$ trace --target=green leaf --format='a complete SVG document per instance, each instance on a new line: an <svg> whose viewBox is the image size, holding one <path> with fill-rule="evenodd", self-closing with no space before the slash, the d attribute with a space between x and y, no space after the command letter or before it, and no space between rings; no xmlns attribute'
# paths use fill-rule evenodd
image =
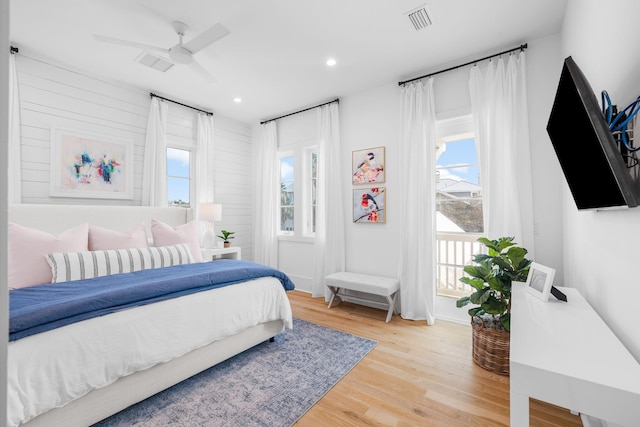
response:
<svg viewBox="0 0 640 427"><path fill-rule="evenodd" d="M487 247L496 249L497 248L496 244L498 243L495 241L489 240L489 239L485 237L481 237L477 239L477 241L483 244Z"/></svg>
<svg viewBox="0 0 640 427"><path fill-rule="evenodd" d="M460 308L470 303L470 296L465 296L463 297L462 297L456 301L456 307Z"/></svg>
<svg viewBox="0 0 640 427"><path fill-rule="evenodd" d="M508 271L513 269L512 264L511 264L509 259L505 257L501 256L498 256L494 258L493 263L499 267L501 269L506 270Z"/></svg>
<svg viewBox="0 0 640 427"><path fill-rule="evenodd" d="M502 294L510 293L511 289L511 279L506 276L502 275L500 276L496 276L489 279L488 282L490 288Z"/></svg>
<svg viewBox="0 0 640 427"><path fill-rule="evenodd" d="M465 277L463 277L458 280L471 286L477 290L480 290L484 288L484 280L473 278Z"/></svg>
<svg viewBox="0 0 640 427"><path fill-rule="evenodd" d="M489 283L491 288L503 294L510 293L511 289L511 283L512 281L510 277L506 275L500 275L492 279Z"/></svg>
<svg viewBox="0 0 640 427"><path fill-rule="evenodd" d="M517 267L524 260L526 255L528 251L526 249L519 247L510 247L508 251L507 251L505 255L509 260L512 265Z"/></svg>
<svg viewBox="0 0 640 427"><path fill-rule="evenodd" d="M506 248L515 245L513 242L514 237L500 237L498 241L498 251L501 252Z"/></svg>
<svg viewBox="0 0 640 427"><path fill-rule="evenodd" d="M485 267L486 266L480 265L476 266L470 265L463 267L463 271L469 275L469 276L485 280L484 279L490 272L490 270Z"/></svg>
<svg viewBox="0 0 640 427"><path fill-rule="evenodd" d="M502 324L506 331L510 331L510 313L504 313L500 318L500 320Z"/></svg>
<svg viewBox="0 0 640 427"><path fill-rule="evenodd" d="M486 266L492 261L493 257L489 255L481 253L479 254L475 254L473 258L474 262L481 264L483 264Z"/></svg>
<svg viewBox="0 0 640 427"><path fill-rule="evenodd" d="M477 315L481 315L484 314L484 310L480 307L475 307L468 310L468 314L472 317Z"/></svg>
<svg viewBox="0 0 640 427"><path fill-rule="evenodd" d="M483 289L476 292L470 295L470 302L474 304L478 304L479 305L487 301L491 295L490 289L488 288L483 288Z"/></svg>
<svg viewBox="0 0 640 427"><path fill-rule="evenodd" d="M506 312L507 308L507 303L496 298L492 296L485 302L481 306L486 313L494 315L498 315Z"/></svg>

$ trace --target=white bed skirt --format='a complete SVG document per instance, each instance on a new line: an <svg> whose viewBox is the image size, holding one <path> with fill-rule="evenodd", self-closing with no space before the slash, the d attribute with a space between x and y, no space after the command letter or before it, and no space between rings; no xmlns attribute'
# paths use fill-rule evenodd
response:
<svg viewBox="0 0 640 427"><path fill-rule="evenodd" d="M33 419L23 426L28 427L85 427L95 423L217 364L276 335L284 330L284 324L280 319L257 325L237 334L193 351L182 357L127 376L106 387L95 390L63 407L52 410Z"/></svg>
<svg viewBox="0 0 640 427"><path fill-rule="evenodd" d="M8 349L8 426L16 426L33 419L28 425L65 426L91 424L279 333L283 327L292 327L291 308L284 288L278 279L268 277L163 301L87 320L11 342ZM60 424L55 424L49 411L54 408L60 412Z"/></svg>

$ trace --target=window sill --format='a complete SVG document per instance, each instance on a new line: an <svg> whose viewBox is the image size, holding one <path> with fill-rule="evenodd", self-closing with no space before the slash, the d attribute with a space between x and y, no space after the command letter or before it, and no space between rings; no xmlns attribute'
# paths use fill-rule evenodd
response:
<svg viewBox="0 0 640 427"><path fill-rule="evenodd" d="M282 235L278 235L278 241L296 242L301 243L311 243L309 244L315 243L315 237L307 236Z"/></svg>

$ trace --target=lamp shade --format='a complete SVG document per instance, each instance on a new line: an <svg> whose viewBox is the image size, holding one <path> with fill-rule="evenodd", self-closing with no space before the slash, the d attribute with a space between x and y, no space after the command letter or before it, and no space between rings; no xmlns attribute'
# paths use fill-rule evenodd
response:
<svg viewBox="0 0 640 427"><path fill-rule="evenodd" d="M221 212L222 208L222 204L206 203L201 203L199 206L198 219L206 221L221 221L222 217Z"/></svg>

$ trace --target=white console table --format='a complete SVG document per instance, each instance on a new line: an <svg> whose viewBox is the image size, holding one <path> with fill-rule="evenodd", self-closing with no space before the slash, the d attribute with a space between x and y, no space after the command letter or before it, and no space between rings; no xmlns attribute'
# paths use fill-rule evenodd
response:
<svg viewBox="0 0 640 427"><path fill-rule="evenodd" d="M202 256L204 260L229 259L234 259L238 260L241 259L241 247L229 247L227 248L213 248L209 249L205 248L201 248Z"/></svg>
<svg viewBox="0 0 640 427"><path fill-rule="evenodd" d="M567 295L568 302L557 301L552 295L546 303L525 292L523 284L514 282L512 292L510 355L510 413L511 427L529 426L529 397L624 426L640 426L640 365L622 344L576 289L563 287L558 288Z"/></svg>

